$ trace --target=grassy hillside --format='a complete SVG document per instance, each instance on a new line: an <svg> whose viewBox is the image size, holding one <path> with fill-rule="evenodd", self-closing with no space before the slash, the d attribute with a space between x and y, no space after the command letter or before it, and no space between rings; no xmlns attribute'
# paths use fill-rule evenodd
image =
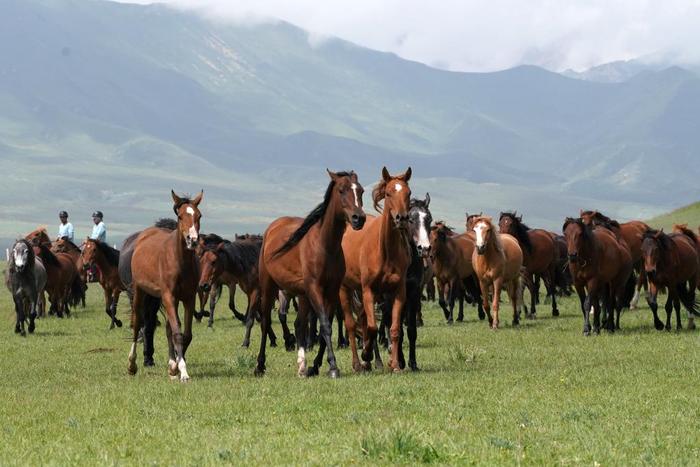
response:
<svg viewBox="0 0 700 467"><path fill-rule="evenodd" d="M695 465L700 455L697 436L700 402L698 390L698 331L660 332L653 329L649 309L625 313L621 318L622 332L584 338L577 301L568 298L560 302L561 317L552 319L543 305L536 321L524 321L519 329L512 328L505 312L504 328L493 333L469 306L466 322L447 326L437 305L425 308L425 326L419 330L417 356L422 372L352 374L350 350L337 351L341 379L299 379L296 375L296 353L279 348L268 349L267 374L263 379L252 376L260 330L254 329L251 350L240 348L244 328L220 305L213 331L195 322L193 342L188 353L189 385L169 381L166 371L166 343L162 326L156 331L156 367L143 369L139 356L139 372L134 378L126 375L128 327L109 331L99 286L90 286L87 310L76 309L70 319L39 319L36 333L25 338L15 336L9 294L0 290L0 347L5 363L0 381L0 417L3 421L0 460L1 465L161 465L400 464L572 465ZM128 300L121 300L119 313L125 320Z"/></svg>
<svg viewBox="0 0 700 467"><path fill-rule="evenodd" d="M667 231L671 230L674 224L683 224L687 223L691 229L696 230L700 224L700 202L697 202L653 218L648 221L649 224L657 228L663 228Z"/></svg>

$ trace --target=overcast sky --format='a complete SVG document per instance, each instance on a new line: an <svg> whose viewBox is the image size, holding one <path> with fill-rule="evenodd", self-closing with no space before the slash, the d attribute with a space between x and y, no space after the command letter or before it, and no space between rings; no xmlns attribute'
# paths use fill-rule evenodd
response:
<svg viewBox="0 0 700 467"><path fill-rule="evenodd" d="M679 64L700 62L700 0L479 0L350 0L165 0L161 2L184 8L193 8L214 18L242 22L282 19L310 31L312 44L328 36L336 36L373 49L394 52L402 57L445 69L468 71L492 71L523 64L534 64L558 71L570 68L581 70L606 62L643 57L663 58ZM144 0L130 0L130 3L152 3Z"/></svg>

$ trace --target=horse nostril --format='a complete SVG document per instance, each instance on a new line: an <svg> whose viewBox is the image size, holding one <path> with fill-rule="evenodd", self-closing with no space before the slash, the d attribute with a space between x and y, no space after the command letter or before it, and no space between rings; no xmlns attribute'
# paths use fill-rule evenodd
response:
<svg viewBox="0 0 700 467"><path fill-rule="evenodd" d="M351 217L352 222L357 223L359 220L359 216L357 214L353 214Z"/></svg>

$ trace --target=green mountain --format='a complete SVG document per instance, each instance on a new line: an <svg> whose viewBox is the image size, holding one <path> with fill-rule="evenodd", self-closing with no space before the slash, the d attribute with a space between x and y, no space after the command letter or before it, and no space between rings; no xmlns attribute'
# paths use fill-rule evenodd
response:
<svg viewBox="0 0 700 467"><path fill-rule="evenodd" d="M224 24L158 5L144 6L85 0L4 0L0 17L0 170L7 175L1 192L7 201L0 206L0 238L10 238L41 223L54 223L58 209L69 209L82 235L89 229L89 213L98 208L104 211L115 239L170 212L168 190L205 191L204 229L230 235L235 231L261 231L274 216L306 213L320 200L326 184L325 168L357 170L365 187L373 185L383 164L396 171L414 167L414 193L432 192L434 215L461 226L463 211L519 209L531 224L558 228L562 217L583 208L599 208L619 218L647 218L676 206L695 189L700 169L695 162L700 141L700 78L678 67L642 74L622 83L600 83L571 79L529 65L496 73L458 73L442 71L335 39L312 45L306 32L286 23L250 25Z"/></svg>
<svg viewBox="0 0 700 467"><path fill-rule="evenodd" d="M688 227L695 230L700 226L700 203L699 201L653 218L647 221L648 224L656 228L664 228L665 232L670 232L672 229L674 224L688 224Z"/></svg>

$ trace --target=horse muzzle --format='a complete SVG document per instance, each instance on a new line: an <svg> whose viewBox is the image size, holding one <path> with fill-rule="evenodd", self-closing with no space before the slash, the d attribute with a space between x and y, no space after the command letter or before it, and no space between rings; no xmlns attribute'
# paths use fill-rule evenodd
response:
<svg viewBox="0 0 700 467"><path fill-rule="evenodd" d="M189 235L188 234L185 238L185 243L188 250L194 250L196 247L198 243L198 238L194 238Z"/></svg>
<svg viewBox="0 0 700 467"><path fill-rule="evenodd" d="M430 257L431 248L430 245L424 247L419 244L418 244L416 248L421 258L426 258Z"/></svg>
<svg viewBox="0 0 700 467"><path fill-rule="evenodd" d="M408 217L407 213L406 215L397 214L394 216L394 220L395 226L399 229L406 230L408 227Z"/></svg>
<svg viewBox="0 0 700 467"><path fill-rule="evenodd" d="M578 253L571 253L569 254L568 255L568 261L572 263L577 263L578 261Z"/></svg>
<svg viewBox="0 0 700 467"><path fill-rule="evenodd" d="M647 269L645 272L649 279L653 280L656 278L657 272L656 268L652 268L654 269Z"/></svg>
<svg viewBox="0 0 700 467"><path fill-rule="evenodd" d="M203 283L205 284L201 284L199 287L203 292L207 293L211 290L211 286L210 283Z"/></svg>
<svg viewBox="0 0 700 467"><path fill-rule="evenodd" d="M351 216L350 223L353 230L361 230L363 227L365 223L366 219L366 214L365 216L364 213L360 215L358 214L354 214Z"/></svg>
<svg viewBox="0 0 700 467"><path fill-rule="evenodd" d="M484 255L486 251L486 244L479 246L477 244L476 249L478 255Z"/></svg>

